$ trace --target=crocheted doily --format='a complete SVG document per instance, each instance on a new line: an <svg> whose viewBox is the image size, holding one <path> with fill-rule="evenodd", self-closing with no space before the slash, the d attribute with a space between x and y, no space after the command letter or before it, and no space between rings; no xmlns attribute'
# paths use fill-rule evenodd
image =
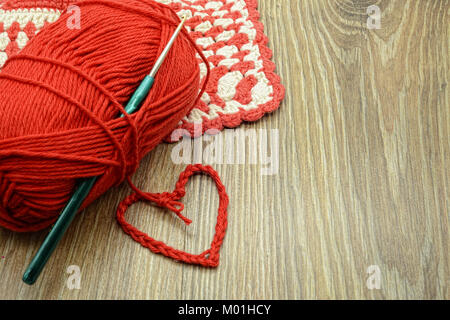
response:
<svg viewBox="0 0 450 320"><path fill-rule="evenodd" d="M284 96L284 88L280 82L280 78L274 73L275 65L270 60L272 52L267 46L268 40L264 33L264 26L259 20L259 14L257 10L257 0L156 0L172 7L180 16L187 15L186 27L197 44L202 49L210 64L211 76L206 92L199 103L180 123L180 127L189 131L192 136L197 136L210 129L221 130L225 127L231 128L239 126L243 121L256 121L266 114L277 109ZM32 1L9 0L0 0L0 61L0 70L8 57L20 51L33 36L47 24L56 21L66 6L77 1L63 0ZM206 73L206 66L200 62L203 77Z"/></svg>

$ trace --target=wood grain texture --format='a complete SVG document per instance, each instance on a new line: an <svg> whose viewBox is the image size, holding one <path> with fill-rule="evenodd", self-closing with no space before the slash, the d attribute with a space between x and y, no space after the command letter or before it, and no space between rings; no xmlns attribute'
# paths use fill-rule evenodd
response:
<svg viewBox="0 0 450 320"><path fill-rule="evenodd" d="M449 0L391 0L376 1L362 0L260 0L260 10L274 54L274 61L287 89L286 99L278 111L253 124L244 124L240 129L279 129L279 170L277 175L261 176L261 165L215 165L230 195L229 228L222 251L221 264L218 269L205 269L178 263L150 252L125 235L115 221L115 209L119 201L131 191L124 185L113 189L77 217L36 284L30 287L21 283L22 272L47 233L24 234L0 231L0 279L0 298L13 299L356 299L449 299L449 204L450 130L448 78L449 66ZM144 204L137 204L129 210L127 218L142 230L181 249L198 253L208 246L213 234L218 204L218 197L213 182L203 176L197 176L188 184L185 214L195 222L188 228L166 211ZM171 162L171 151L175 145L160 145L145 159L133 179L144 191L171 191L178 175L185 167ZM68 265L79 265L82 273L81 290L69 290L66 285ZM367 29L367 6L377 4L382 12L381 30ZM378 264L381 272L381 290L369 290L366 285L367 267Z"/></svg>

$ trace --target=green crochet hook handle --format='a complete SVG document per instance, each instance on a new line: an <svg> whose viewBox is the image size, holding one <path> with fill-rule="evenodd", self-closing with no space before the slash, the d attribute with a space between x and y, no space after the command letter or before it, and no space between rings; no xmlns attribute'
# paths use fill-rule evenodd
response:
<svg viewBox="0 0 450 320"><path fill-rule="evenodd" d="M88 195L98 178L99 177L90 177L80 182L71 198L68 202L54 225L23 275L23 281L30 285L36 281L54 250L70 225L85 199ZM138 110L141 103L146 97L154 82L154 78L150 76L146 76L143 81L133 95L126 107L125 110L128 114L132 114Z"/></svg>
<svg viewBox="0 0 450 320"><path fill-rule="evenodd" d="M93 187L99 177L90 177L92 178L83 179L77 187L72 197L68 202L31 262L24 273L22 280L27 284L31 285L35 283L53 252L66 231L70 225L79 209ZM155 76L162 64L184 24L186 16L179 25L161 54L155 63L149 75L146 76L132 96L125 108L126 113L132 114L139 110L141 104L146 98L153 85Z"/></svg>

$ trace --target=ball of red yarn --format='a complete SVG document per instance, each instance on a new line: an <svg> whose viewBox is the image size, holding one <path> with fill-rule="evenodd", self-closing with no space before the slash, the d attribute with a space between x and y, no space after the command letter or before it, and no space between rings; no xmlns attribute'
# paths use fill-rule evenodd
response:
<svg viewBox="0 0 450 320"><path fill-rule="evenodd" d="M124 112L123 107L141 81L150 70L180 21L176 14L167 6L148 0L110 0L106 1L82 1L77 4L81 11L81 29L68 29L67 20L71 18L71 13L63 13L59 20L43 29L21 52L7 61L0 76L0 226L16 231L36 231L50 226L73 193L78 179L94 176L101 176L83 205L84 208L111 187L120 183L134 172L143 156L160 143L178 124L194 105L205 89L200 82L200 73L196 53L205 58L184 30L178 38L156 77L155 84L138 112L132 115L119 118Z"/></svg>

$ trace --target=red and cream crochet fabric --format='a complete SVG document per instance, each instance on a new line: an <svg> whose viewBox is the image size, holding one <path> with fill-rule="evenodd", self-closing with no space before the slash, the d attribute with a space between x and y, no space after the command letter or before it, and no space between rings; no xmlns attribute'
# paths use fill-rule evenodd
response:
<svg viewBox="0 0 450 320"><path fill-rule="evenodd" d="M192 37L208 59L211 69L211 77L206 91L201 100L180 123L180 128L188 130L193 137L210 129L222 130L226 127L231 128L239 126L243 121L255 121L278 108L284 96L284 88L280 82L280 78L274 73L275 65L270 60L272 52L267 46L268 40L264 33L264 26L259 20L259 14L257 10L257 0L156 0L172 7L180 16L187 15L186 27ZM77 2L69 0L44 0L38 1L0 0L0 70L8 57L20 51L33 36L46 25L57 20L62 12L68 5ZM206 76L206 67L199 58L202 76Z"/></svg>

